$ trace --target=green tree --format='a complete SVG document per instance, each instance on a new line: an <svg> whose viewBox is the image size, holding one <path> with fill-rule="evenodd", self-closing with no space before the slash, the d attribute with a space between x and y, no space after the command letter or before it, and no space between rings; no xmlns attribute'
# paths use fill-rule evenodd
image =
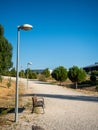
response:
<svg viewBox="0 0 98 130"><path fill-rule="evenodd" d="M0 36L3 36L4 34L4 29L2 25L0 23Z"/></svg>
<svg viewBox="0 0 98 130"><path fill-rule="evenodd" d="M52 74L51 74L54 79L60 82L60 83L65 81L67 78L67 69L62 66L61 66L57 67L57 68L53 70Z"/></svg>
<svg viewBox="0 0 98 130"><path fill-rule="evenodd" d="M15 68L12 68L10 71L10 76L15 77L16 77L16 72Z"/></svg>
<svg viewBox="0 0 98 130"><path fill-rule="evenodd" d="M31 71L29 75L29 78L32 79L37 79L37 74L36 73Z"/></svg>
<svg viewBox="0 0 98 130"><path fill-rule="evenodd" d="M97 70L93 70L91 73L91 75L93 75L98 76L98 71Z"/></svg>
<svg viewBox="0 0 98 130"><path fill-rule="evenodd" d="M29 79L29 74L31 70L29 69L31 68L27 68L25 71L25 75L27 79L28 76Z"/></svg>
<svg viewBox="0 0 98 130"><path fill-rule="evenodd" d="M96 85L96 75L91 74L93 75L90 76L90 80L92 85Z"/></svg>
<svg viewBox="0 0 98 130"><path fill-rule="evenodd" d="M48 68L46 68L42 73L46 78L50 77L50 72Z"/></svg>
<svg viewBox="0 0 98 130"><path fill-rule="evenodd" d="M22 69L19 73L19 75L20 77L25 78L25 71L23 70Z"/></svg>
<svg viewBox="0 0 98 130"><path fill-rule="evenodd" d="M29 78L27 79L36 79L37 78L37 74L35 73L31 70L29 69L31 68L27 68L25 71L25 76Z"/></svg>
<svg viewBox="0 0 98 130"><path fill-rule="evenodd" d="M12 46L4 36L4 27L3 29L2 25L0 25L0 73L3 74L11 68L13 64L11 60L12 60Z"/></svg>
<svg viewBox="0 0 98 130"><path fill-rule="evenodd" d="M69 69L68 74L69 79L73 82L75 83L76 88L76 90L78 86L76 85L79 83L86 80L86 73L83 69L76 67L78 66L73 66L73 67Z"/></svg>

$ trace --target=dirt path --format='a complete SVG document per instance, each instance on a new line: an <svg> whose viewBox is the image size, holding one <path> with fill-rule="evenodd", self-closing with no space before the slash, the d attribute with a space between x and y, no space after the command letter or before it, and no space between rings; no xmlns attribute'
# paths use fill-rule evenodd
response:
<svg viewBox="0 0 98 130"><path fill-rule="evenodd" d="M29 81L28 88L27 90L26 85L26 80L22 80L20 81L24 83L26 90L26 92L23 96L22 94L23 100L23 104L21 105L25 106L25 110L24 108L23 112L19 113L19 121L16 125L15 122L10 128L5 130L9 130L13 128L13 129L17 130L21 129L22 130L42 130L40 129L34 129L35 126L39 126L45 130L89 130L98 130L98 97L90 96L88 96L79 92L77 92L74 90L69 89L61 87L62 86L52 85L37 81ZM31 99L34 94L44 97L45 103L45 114L41 114L31 113L32 107L32 101ZM12 119L14 115L12 113Z"/></svg>

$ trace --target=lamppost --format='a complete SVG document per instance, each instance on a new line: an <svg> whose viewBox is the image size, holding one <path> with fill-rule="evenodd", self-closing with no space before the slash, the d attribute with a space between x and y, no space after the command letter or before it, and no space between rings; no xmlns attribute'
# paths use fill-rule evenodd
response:
<svg viewBox="0 0 98 130"><path fill-rule="evenodd" d="M28 66L33 64L31 63L33 62L28 62L27 65L27 90L28 88Z"/></svg>
<svg viewBox="0 0 98 130"><path fill-rule="evenodd" d="M15 122L19 121L18 120L18 85L19 71L19 53L20 39L20 30L26 30L24 31L30 30L34 27L33 26L28 24L23 24L25 25L18 26L17 29L17 56L16 61L17 59L16 64L16 73L17 71L16 76L16 88L15 101Z"/></svg>

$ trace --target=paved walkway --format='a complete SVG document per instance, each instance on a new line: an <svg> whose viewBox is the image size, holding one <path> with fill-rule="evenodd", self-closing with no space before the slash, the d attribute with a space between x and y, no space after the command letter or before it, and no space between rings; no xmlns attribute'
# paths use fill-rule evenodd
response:
<svg viewBox="0 0 98 130"><path fill-rule="evenodd" d="M86 130L98 130L98 99L97 97L89 96L79 92L77 92L74 90L69 89L61 87L62 86L52 85L43 82L37 81L29 81L29 88L27 94L25 94L26 97L30 97L31 98L35 93L37 96L41 96L44 97L45 101L45 114L40 114L36 115L36 114L33 115L34 119L34 122L32 119L32 124L39 126L40 126L46 130Z"/></svg>
<svg viewBox="0 0 98 130"><path fill-rule="evenodd" d="M23 101L23 105L25 105L25 108L23 112L21 113L19 113L19 120L18 124L13 124L13 127L9 128L11 129L7 129L5 130L10 130L13 128L13 130L20 130L18 129L24 130L98 130L98 97L90 96L91 95L88 96L84 94L71 89L68 89L60 86L54 85L50 85L50 84L38 81L29 81L28 88L27 90L26 88L26 92L22 97L24 102ZM32 100L31 99L34 94L44 97L45 103L45 114L35 114L37 113L32 114L31 112L32 108L31 104ZM26 81L21 79L21 83L22 81L24 84L25 89L26 87ZM39 129L37 128L35 129L36 125L37 126L41 127Z"/></svg>

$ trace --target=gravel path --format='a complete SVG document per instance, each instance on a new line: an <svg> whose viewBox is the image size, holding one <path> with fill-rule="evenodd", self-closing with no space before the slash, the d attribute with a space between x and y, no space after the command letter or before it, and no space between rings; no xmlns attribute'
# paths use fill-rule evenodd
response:
<svg viewBox="0 0 98 130"><path fill-rule="evenodd" d="M34 94L44 97L45 103L45 114L39 114L33 113L32 115L31 110L33 108L27 109L26 109L21 113L19 113L19 120L18 124L13 124L13 129L17 130L21 129L22 130L98 130L98 97L90 96L89 94L89 96L79 92L77 92L74 90L69 89L61 87L62 86L52 85L37 81L29 81L28 88L28 90L26 89L26 94L23 95L23 101L24 99L23 105L27 103L28 101L31 102L31 99ZM25 86L26 87L26 80L23 80ZM35 129L36 126L40 126L40 128L39 129L37 128ZM10 130L12 129L12 127L11 126ZM12 117L13 119L13 114Z"/></svg>

